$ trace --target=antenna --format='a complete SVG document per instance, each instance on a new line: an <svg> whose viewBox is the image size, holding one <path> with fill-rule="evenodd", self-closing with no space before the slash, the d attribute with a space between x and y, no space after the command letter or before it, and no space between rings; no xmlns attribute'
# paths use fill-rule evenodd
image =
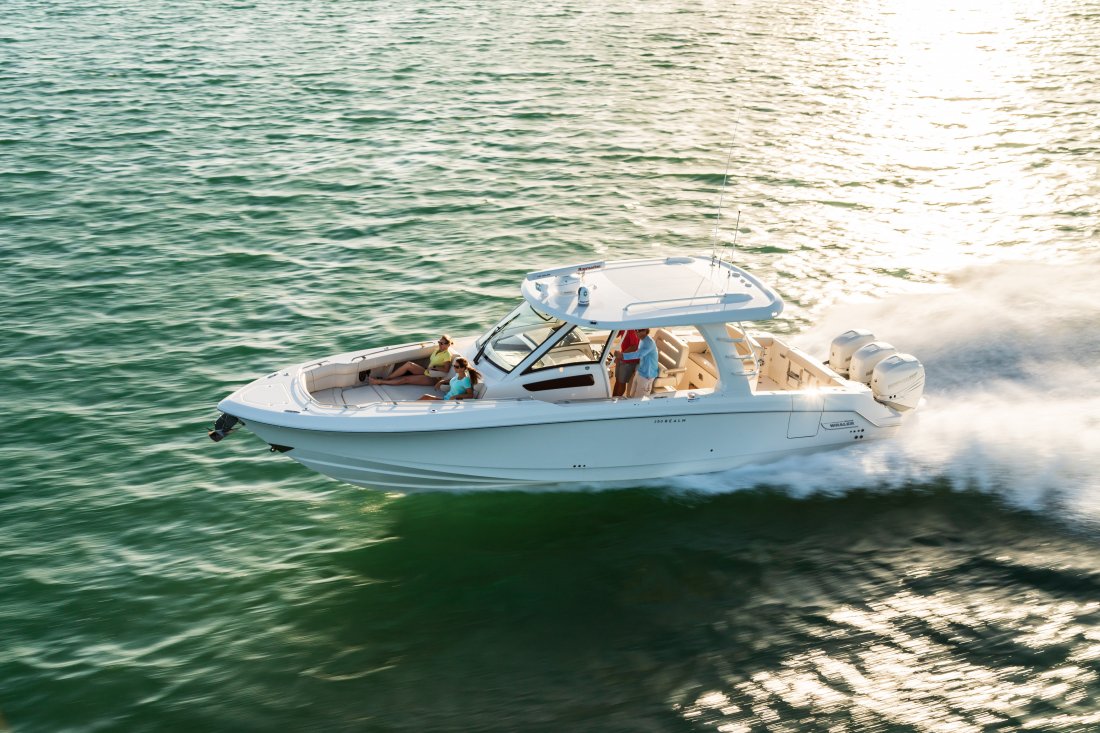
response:
<svg viewBox="0 0 1100 733"><path fill-rule="evenodd" d="M734 240L731 246L731 260L737 244L739 236L739 225L741 213L740 208L737 213L737 216L735 224L735 231Z"/></svg>
<svg viewBox="0 0 1100 733"><path fill-rule="evenodd" d="M712 254L711 258L713 266L715 261L718 244L718 238L720 221L722 210L724 195L728 180L729 168L736 142L736 134L740 116L740 109L738 109L737 117L735 119L735 124L726 163L722 186L720 194L713 236Z"/></svg>
<svg viewBox="0 0 1100 733"><path fill-rule="evenodd" d="M738 210L736 219L734 240L730 249L730 259L732 265L733 253L736 247L739 234L739 226L741 211ZM727 270L727 276L726 287L728 287L732 274L732 270Z"/></svg>

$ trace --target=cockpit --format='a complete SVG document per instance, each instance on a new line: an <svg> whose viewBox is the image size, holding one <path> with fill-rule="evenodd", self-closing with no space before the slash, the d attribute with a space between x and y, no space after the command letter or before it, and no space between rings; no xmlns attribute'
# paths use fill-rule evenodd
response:
<svg viewBox="0 0 1100 733"><path fill-rule="evenodd" d="M481 363L483 358L503 373L510 373L532 354L541 350L541 357L525 368L524 373L571 364L600 362L611 338L611 330L587 329L544 314L523 302L474 344L476 348L475 362ZM552 343L548 350L542 347Z"/></svg>
<svg viewBox="0 0 1100 733"><path fill-rule="evenodd" d="M503 398L530 397L555 400L605 398L609 396L610 389L606 370L601 366L609 355L614 333L607 329L588 328L570 323L548 315L523 302L475 342L474 363L494 382L493 395Z"/></svg>

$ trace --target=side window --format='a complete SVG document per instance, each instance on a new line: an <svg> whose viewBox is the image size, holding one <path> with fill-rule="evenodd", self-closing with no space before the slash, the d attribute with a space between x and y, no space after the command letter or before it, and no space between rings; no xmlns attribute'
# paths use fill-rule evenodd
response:
<svg viewBox="0 0 1100 733"><path fill-rule="evenodd" d="M531 371L552 367L556 367L571 364L599 362L605 351L612 332L605 330L588 329L578 326L568 333L531 367Z"/></svg>

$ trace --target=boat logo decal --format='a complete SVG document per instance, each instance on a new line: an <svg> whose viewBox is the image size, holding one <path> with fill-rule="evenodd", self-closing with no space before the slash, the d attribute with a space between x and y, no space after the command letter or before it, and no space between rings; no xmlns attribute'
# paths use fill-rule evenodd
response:
<svg viewBox="0 0 1100 733"><path fill-rule="evenodd" d="M654 419L653 421L655 424L660 423L682 423L687 421L687 418L680 417L682 418L662 418Z"/></svg>
<svg viewBox="0 0 1100 733"><path fill-rule="evenodd" d="M823 423L823 426L827 429L831 430L852 427L856 424L852 418L847 420L835 421Z"/></svg>

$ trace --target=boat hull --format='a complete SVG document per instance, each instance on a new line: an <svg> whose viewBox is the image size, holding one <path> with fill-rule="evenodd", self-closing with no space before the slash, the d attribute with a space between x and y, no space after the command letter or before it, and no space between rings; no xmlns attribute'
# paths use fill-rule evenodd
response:
<svg viewBox="0 0 1100 733"><path fill-rule="evenodd" d="M818 423L813 435L789 437L798 412L754 412L649 416L499 427L483 427L421 432L332 432L300 429L249 421L247 427L268 443L286 449L286 455L313 470L351 484L384 490L472 490L506 488L520 485L636 481L680 475L714 472L889 436L897 430L897 426L878 427L855 412L813 414Z"/></svg>

